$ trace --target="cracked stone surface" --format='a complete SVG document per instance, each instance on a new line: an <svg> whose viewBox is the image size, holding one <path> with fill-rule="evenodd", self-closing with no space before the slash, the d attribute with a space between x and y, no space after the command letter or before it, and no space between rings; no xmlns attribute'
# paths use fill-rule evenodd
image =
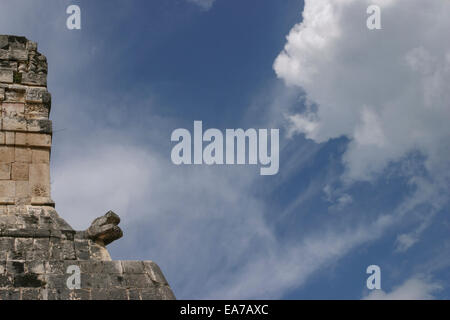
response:
<svg viewBox="0 0 450 320"><path fill-rule="evenodd" d="M51 96L47 89L47 74L48 66L46 57L38 52L37 44L23 37L0 35L0 300L54 300L106 299L129 300L154 299L176 299L159 266L151 261L112 261L106 246L123 236L118 215L111 211L93 221L90 227L84 231L76 231L56 212L50 191L50 161L52 134L52 123L49 117L51 106ZM72 273L68 273L68 266L77 266L80 272L80 289L69 289L67 282Z"/></svg>

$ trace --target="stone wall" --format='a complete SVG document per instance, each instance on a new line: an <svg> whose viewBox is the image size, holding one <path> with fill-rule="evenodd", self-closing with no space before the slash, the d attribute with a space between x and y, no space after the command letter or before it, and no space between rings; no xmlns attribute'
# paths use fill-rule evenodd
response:
<svg viewBox="0 0 450 320"><path fill-rule="evenodd" d="M24 204L41 205L53 205L50 195L50 172L49 167L52 129L52 124L49 118L51 97L46 88L47 80L47 62L45 57L37 52L37 44L20 37L0 36L0 100L1 106L0 151L0 210L5 210L5 206Z"/></svg>
<svg viewBox="0 0 450 320"><path fill-rule="evenodd" d="M71 260L59 261L35 260L31 261L0 261L0 300L125 300L174 299L174 296L163 274L156 264L150 261L87 261ZM74 265L81 269L81 289L68 289L66 284L68 276L66 272L67 268Z"/></svg>
<svg viewBox="0 0 450 320"><path fill-rule="evenodd" d="M47 90L47 59L37 51L37 44L22 37L0 35L0 241L0 299L175 299L172 291L158 266L153 261L112 261L105 246L123 236L122 231L118 226L120 219L116 214L110 211L105 215L94 220L86 231L75 231L56 211L51 197L50 182L50 162L52 135L52 124L49 118L52 98ZM66 270L70 266L79 266L81 274L81 288L71 290L66 283L71 274Z"/></svg>

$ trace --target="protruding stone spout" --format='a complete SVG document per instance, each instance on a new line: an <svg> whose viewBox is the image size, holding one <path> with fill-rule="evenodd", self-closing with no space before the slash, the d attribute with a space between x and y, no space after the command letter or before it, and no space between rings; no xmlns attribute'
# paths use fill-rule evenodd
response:
<svg viewBox="0 0 450 320"><path fill-rule="evenodd" d="M107 245L123 236L123 232L118 225L120 222L120 217L112 211L108 211L104 216L97 218L93 221L91 225L86 231L86 236L95 242L106 246Z"/></svg>

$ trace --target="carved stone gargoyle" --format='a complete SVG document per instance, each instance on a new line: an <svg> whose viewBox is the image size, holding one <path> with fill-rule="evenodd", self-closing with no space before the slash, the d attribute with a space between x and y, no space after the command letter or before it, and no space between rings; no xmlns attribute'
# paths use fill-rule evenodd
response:
<svg viewBox="0 0 450 320"><path fill-rule="evenodd" d="M124 234L118 225L120 222L120 217L112 211L108 211L104 216L97 218L93 221L91 225L85 232L85 236L93 241L97 243L105 246L116 240L121 238Z"/></svg>

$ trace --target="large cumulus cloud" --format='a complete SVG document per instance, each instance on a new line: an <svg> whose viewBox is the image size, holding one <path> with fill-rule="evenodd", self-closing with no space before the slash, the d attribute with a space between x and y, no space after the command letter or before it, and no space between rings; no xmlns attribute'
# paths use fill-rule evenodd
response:
<svg viewBox="0 0 450 320"><path fill-rule="evenodd" d="M426 167L433 172L446 170L445 159L449 158L450 127L448 123L450 116L450 43L447 38L450 27L450 2L439 0L422 1L414 0L306 0L302 22L293 27L287 38L286 46L274 63L275 73L289 85L303 88L310 103L302 113L289 115L292 132L300 132L317 142L323 142L336 137L347 136L351 140L343 159L347 167L346 178L360 180L370 180L384 169L390 162L398 160L417 150L426 157ZM367 7L372 4L380 5L382 30L370 30L366 27Z"/></svg>

